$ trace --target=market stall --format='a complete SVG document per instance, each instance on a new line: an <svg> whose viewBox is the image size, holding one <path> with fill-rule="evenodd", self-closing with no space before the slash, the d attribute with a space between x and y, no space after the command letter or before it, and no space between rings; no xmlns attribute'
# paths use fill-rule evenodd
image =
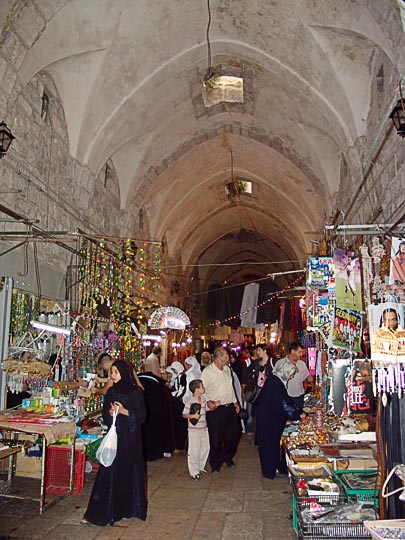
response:
<svg viewBox="0 0 405 540"><path fill-rule="evenodd" d="M41 467L41 471L40 494L38 499L33 499L39 501L39 511L42 514L47 506L46 499L46 477L47 457L49 445L59 440L63 439L69 441L70 451L70 469L69 488L64 495L72 494L73 488L73 479L76 432L76 425L73 419L66 417L54 417L44 414L35 414L24 411L5 411L0 413L0 428L3 436L2 440L6 447L8 442L13 442L13 444L18 446L19 435L23 433L32 434L40 437L42 441L41 454L42 458ZM12 498L26 498L26 495L19 495L12 492L11 477L11 470L9 467L8 491L0 495ZM53 499L52 504L57 501Z"/></svg>

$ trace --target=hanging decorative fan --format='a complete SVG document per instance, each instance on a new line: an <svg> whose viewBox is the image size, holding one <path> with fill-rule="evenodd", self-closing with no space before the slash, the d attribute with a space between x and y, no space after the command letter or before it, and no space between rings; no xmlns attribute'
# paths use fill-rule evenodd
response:
<svg viewBox="0 0 405 540"><path fill-rule="evenodd" d="M148 326L152 329L167 329L184 330L187 326L191 324L189 318L183 311L178 308L170 306L159 308L152 313L148 321Z"/></svg>

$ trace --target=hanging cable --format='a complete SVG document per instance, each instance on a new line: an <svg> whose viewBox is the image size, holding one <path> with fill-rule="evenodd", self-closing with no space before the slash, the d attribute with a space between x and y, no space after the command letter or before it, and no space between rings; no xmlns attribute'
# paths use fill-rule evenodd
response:
<svg viewBox="0 0 405 540"><path fill-rule="evenodd" d="M34 264L36 277L38 294L39 300L40 300L42 296L41 283L40 276L38 259L37 248L37 244L35 243L33 244L34 260Z"/></svg>
<svg viewBox="0 0 405 540"><path fill-rule="evenodd" d="M208 81L213 75L212 66L211 47L209 34L211 22L211 17L210 0L207 0L208 20L207 28L206 32L207 48L207 57L208 55L207 62L208 66L204 76L204 81Z"/></svg>

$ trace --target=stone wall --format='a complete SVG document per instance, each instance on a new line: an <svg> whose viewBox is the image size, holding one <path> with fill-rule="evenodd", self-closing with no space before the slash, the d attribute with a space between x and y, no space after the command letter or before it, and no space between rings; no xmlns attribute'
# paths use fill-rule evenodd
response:
<svg viewBox="0 0 405 540"><path fill-rule="evenodd" d="M7 155L0 162L0 199L2 205L26 217L33 225L44 231L73 232L79 229L92 234L129 235L130 221L126 213L120 210L118 183L113 167L109 182L105 182L105 166L100 172L98 177L71 157L63 107L56 87L51 77L45 72L38 73L24 88L18 77L18 72L27 51L44 27L46 22L65 1L43 2L17 1L10 12L0 35L0 118L5 121L15 137ZM68 265L77 263L73 252L77 247L77 243L61 239L62 243L71 250L59 246L54 242L37 242L36 254L32 244L15 249L6 257L0 258L0 274L10 275L19 281L21 287L34 291L37 286L33 274L33 266L36 258L48 294L58 296L64 295L62 283ZM26 225L3 221L0 225L0 232L27 231ZM1 239L2 252L19 244L15 239L9 241ZM19 276L28 263L28 270L25 281ZM46 110L44 110L44 92L49 99ZM8 218L2 213L0 218Z"/></svg>

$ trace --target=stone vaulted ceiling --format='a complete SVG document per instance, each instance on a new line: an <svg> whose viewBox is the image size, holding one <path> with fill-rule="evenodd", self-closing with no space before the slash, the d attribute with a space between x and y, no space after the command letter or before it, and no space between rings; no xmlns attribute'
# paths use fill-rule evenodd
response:
<svg viewBox="0 0 405 540"><path fill-rule="evenodd" d="M18 72L23 85L43 70L52 76L64 108L71 155L97 175L108 160L113 166L119 182L121 208L131 213L136 225L141 208L150 238L165 241L169 257L182 265L272 261L268 266L221 267L204 270L211 280L242 279L244 275L300 269L311 250L311 239L319 239L323 226L335 209L334 202L339 189L341 157L365 133L371 93L370 62L377 48L393 59L391 44L373 16L373 1L210 0L211 21L208 33L212 66L240 72L244 76L245 96L244 104L228 104L206 110L201 97L201 82L209 63L207 38L208 0L56 0L43 5L54 4L47 24L40 17L25 22L27 43L31 46ZM230 201L223 186L233 178L253 181L253 193Z"/></svg>

